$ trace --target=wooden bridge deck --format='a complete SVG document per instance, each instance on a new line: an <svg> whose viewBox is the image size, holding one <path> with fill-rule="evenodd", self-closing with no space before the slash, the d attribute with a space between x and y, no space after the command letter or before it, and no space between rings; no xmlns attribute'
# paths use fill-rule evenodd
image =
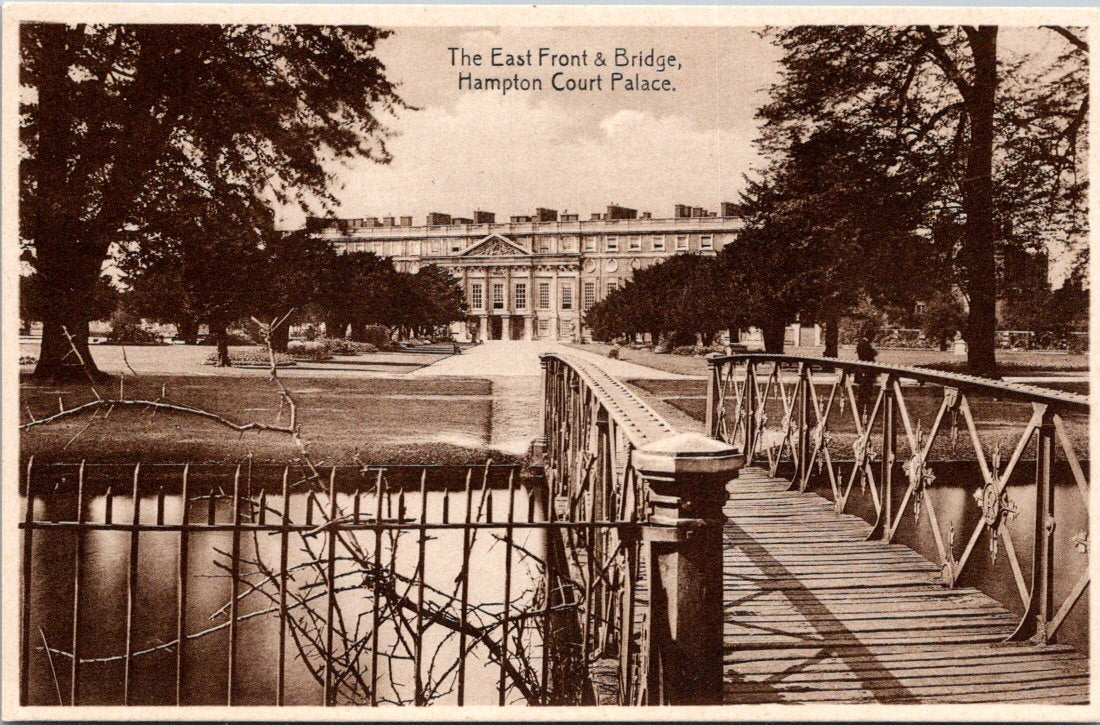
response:
<svg viewBox="0 0 1100 725"><path fill-rule="evenodd" d="M893 703L1030 702L1085 703L1089 698L1087 658L1070 647L999 643L1014 630L1017 618L991 598L974 589L947 589L936 583L938 568L905 546L863 541L871 529L861 518L834 513L831 503L816 494L785 491L788 483L751 467L730 485L725 538L725 647L726 701L731 704L803 702L886 702Z"/></svg>

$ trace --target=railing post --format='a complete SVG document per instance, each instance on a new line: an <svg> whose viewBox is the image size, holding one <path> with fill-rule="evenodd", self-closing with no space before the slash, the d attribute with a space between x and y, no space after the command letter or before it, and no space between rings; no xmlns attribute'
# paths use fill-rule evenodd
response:
<svg viewBox="0 0 1100 725"><path fill-rule="evenodd" d="M1032 574L1029 603L1019 626L1010 639L1019 641L1029 639L1046 644L1051 639L1048 629L1053 610L1054 553L1053 546L1054 520L1054 488L1051 476L1054 451L1054 437L1055 433L1052 412L1047 408L1043 414L1042 421L1037 431L1035 481L1036 493Z"/></svg>
<svg viewBox="0 0 1100 725"><path fill-rule="evenodd" d="M723 357L718 353L711 353L706 356L708 372L706 400L705 429L708 436L712 438L719 438L718 422L719 418L718 411L721 381L721 365L718 361Z"/></svg>
<svg viewBox="0 0 1100 725"><path fill-rule="evenodd" d="M799 491L806 491L809 482L810 436L809 423L811 403L811 392L809 388L810 382L808 364L803 363L800 370L799 389L801 396L800 400L798 442L798 469Z"/></svg>
<svg viewBox="0 0 1100 725"><path fill-rule="evenodd" d="M716 704L722 701L723 681L723 507L727 497L726 485L744 464L744 454L727 444L695 433L674 435L637 449L632 462L648 489L650 510L643 537L648 543L650 594L648 694L650 704Z"/></svg>
<svg viewBox="0 0 1100 725"><path fill-rule="evenodd" d="M757 394L755 374L755 363L750 360L746 362L746 371L743 396L744 401L745 447L745 465L752 465L755 454L756 418Z"/></svg>
<svg viewBox="0 0 1100 725"><path fill-rule="evenodd" d="M893 470L896 457L897 434L896 427L896 404L892 390L893 380L892 376L886 375L883 385L885 392L883 397L882 458L881 467L882 495L880 517L883 539L888 543L892 540L893 508Z"/></svg>

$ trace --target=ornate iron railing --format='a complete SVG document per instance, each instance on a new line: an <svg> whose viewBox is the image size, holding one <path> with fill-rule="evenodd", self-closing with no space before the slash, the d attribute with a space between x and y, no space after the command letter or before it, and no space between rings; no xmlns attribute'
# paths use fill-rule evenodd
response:
<svg viewBox="0 0 1100 725"><path fill-rule="evenodd" d="M720 701L722 674L721 647L721 508L726 496L725 487L743 461L740 452L699 435L681 435L627 387L596 366L572 356L551 354L542 356L544 371L544 469L555 521L609 521L617 525L594 529L561 529L562 548L575 589L572 595L579 603L574 647L597 692L614 692L618 704L703 703ZM678 557L689 557L698 568L688 572ZM690 590L699 595L691 601L683 601Z"/></svg>
<svg viewBox="0 0 1100 725"><path fill-rule="evenodd" d="M984 578L989 572L972 572L975 547L985 533L993 563L1003 545L1019 602L1003 602L1023 613L1011 640L1051 641L1089 589L1087 519L1089 484L1072 432L1087 432L1089 401L1082 395L925 369L818 358L765 354L711 355L706 414L708 435L744 449L748 464L764 466L771 475L789 478L793 489L821 488L840 513L852 508L855 488L871 501L872 536L893 541L907 511L914 513L915 526L932 535L944 586L955 586L963 575ZM956 542L954 527L940 524L935 468L947 461L958 462L970 475L978 522ZM1020 513L1009 494L1009 484L1023 484L1022 461L1034 460L1034 514L1029 561L1018 554L1009 525ZM1073 482L1081 499L1055 510L1056 484ZM1066 525L1067 514L1085 518L1084 527ZM1061 596L1055 601L1055 568L1062 580L1074 583L1057 587ZM1076 558L1054 555L1055 550L1083 552Z"/></svg>

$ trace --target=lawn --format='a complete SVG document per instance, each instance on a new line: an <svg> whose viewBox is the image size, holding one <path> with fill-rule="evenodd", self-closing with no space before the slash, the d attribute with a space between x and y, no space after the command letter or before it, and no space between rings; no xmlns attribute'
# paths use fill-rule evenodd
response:
<svg viewBox="0 0 1100 725"><path fill-rule="evenodd" d="M1061 372L1084 373L1088 371L1087 354L1076 355L1022 351L998 351L997 359L1005 375L1047 374ZM625 347L620 349L620 359L668 372L689 375L705 375L707 371L706 360L701 356L658 354L646 349L638 350ZM885 364L917 366L932 365L945 369L959 368L956 372L963 372L964 360L950 353L931 350L885 349L879 351L877 362ZM612 346L601 343L571 344L577 349L605 356ZM786 350L788 355L820 356L824 348L817 347ZM841 346L839 359L856 359L854 347Z"/></svg>
<svg viewBox="0 0 1100 725"><path fill-rule="evenodd" d="M284 380L297 404L301 435L315 464L353 464L359 461L407 463L460 463L485 461L492 407L490 382L477 379L447 378L392 379L291 377ZM239 432L196 416L147 408L101 408L21 431L21 455L44 460L164 463L238 461L251 453L257 462L288 462L300 456L294 441L284 433L261 431ZM123 396L119 396L119 380L98 387L103 398L158 399L207 410L240 424L255 421L286 426L289 411L282 409L274 383L265 377L235 377L187 375L126 376ZM23 377L20 388L21 424L96 399L87 383L42 386Z"/></svg>

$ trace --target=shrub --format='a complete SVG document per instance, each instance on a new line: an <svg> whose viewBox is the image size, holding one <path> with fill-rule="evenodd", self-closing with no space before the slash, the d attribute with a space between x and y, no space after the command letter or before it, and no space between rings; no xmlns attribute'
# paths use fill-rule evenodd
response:
<svg viewBox="0 0 1100 725"><path fill-rule="evenodd" d="M609 349L607 353L607 357L611 359L620 359L620 354L621 348L618 346L614 346Z"/></svg>
<svg viewBox="0 0 1100 725"><path fill-rule="evenodd" d="M257 347L231 351L230 360L232 366L270 366L269 352L264 348ZM290 355L285 353L274 353L276 367L292 366L295 364ZM218 358L216 350L209 355L204 361L204 365L218 365Z"/></svg>
<svg viewBox="0 0 1100 725"><path fill-rule="evenodd" d="M377 347L369 343L353 341L345 338L326 338L324 341L328 346L331 353L339 355L352 355L378 351Z"/></svg>
<svg viewBox="0 0 1100 725"><path fill-rule="evenodd" d="M671 353L677 355L688 356L696 354L696 349L694 346L682 345L680 346L676 346L671 349Z"/></svg>
<svg viewBox="0 0 1100 725"><path fill-rule="evenodd" d="M143 327L140 318L124 311L118 310L111 317L111 327L106 337L107 344L146 345L158 345L163 343L160 335Z"/></svg>
<svg viewBox="0 0 1100 725"><path fill-rule="evenodd" d="M331 360L333 356L332 351L327 341L321 340L313 340L311 341L301 341L289 342L287 350L288 354L295 358L302 358L316 361Z"/></svg>
<svg viewBox="0 0 1100 725"><path fill-rule="evenodd" d="M19 365L32 365L37 364L38 360L37 356L31 355L22 355L19 359Z"/></svg>
<svg viewBox="0 0 1100 725"><path fill-rule="evenodd" d="M389 329L382 325L367 325L361 330L359 342L368 343L372 345L378 350L389 350L392 346Z"/></svg>

